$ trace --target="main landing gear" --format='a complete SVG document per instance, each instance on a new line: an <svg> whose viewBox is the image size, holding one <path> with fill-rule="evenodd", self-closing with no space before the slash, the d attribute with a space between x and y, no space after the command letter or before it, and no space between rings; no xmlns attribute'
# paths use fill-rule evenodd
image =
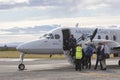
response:
<svg viewBox="0 0 120 80"><path fill-rule="evenodd" d="M23 64L24 54L25 53L20 53L20 58L21 62L18 66L19 71L20 70L24 70L25 69L25 65Z"/></svg>

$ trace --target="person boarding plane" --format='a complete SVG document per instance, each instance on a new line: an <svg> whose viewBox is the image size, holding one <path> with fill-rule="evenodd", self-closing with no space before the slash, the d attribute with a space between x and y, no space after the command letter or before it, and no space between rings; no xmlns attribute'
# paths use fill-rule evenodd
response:
<svg viewBox="0 0 120 80"><path fill-rule="evenodd" d="M81 44L82 43L84 45L83 43L87 41L89 41L93 43L95 45L99 43L100 42L104 42L109 46L110 52L116 54L120 57L120 38L119 33L120 35L120 30L116 29L100 29L102 28L98 29L88 28L70 27L60 27L55 29L54 29L50 31L43 35L40 39L32 41L26 42L22 44L21 44L16 48L20 53L20 58L21 62L18 66L19 70L23 70L25 69L25 65L23 63L24 55L27 54L51 54L49 55L56 54L63 54L64 52L64 56L65 54L67 60L71 63L74 64L74 60L73 59L67 50L68 50L68 43L67 41L69 40L70 34L74 34L73 35L76 39L77 40L77 44ZM83 41L83 33L85 38ZM119 61L119 66L120 64L120 59Z"/></svg>

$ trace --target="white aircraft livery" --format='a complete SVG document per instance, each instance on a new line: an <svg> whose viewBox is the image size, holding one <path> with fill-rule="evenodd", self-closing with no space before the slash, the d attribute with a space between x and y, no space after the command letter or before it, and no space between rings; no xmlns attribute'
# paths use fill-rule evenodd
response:
<svg viewBox="0 0 120 80"><path fill-rule="evenodd" d="M83 44L88 41L89 42L93 43L95 45L99 43L100 42L104 42L109 46L110 52L115 54L116 55L120 57L120 29L112 29L114 28L110 29L94 28L87 28L71 27L61 27L54 29L50 31L43 35L40 39L32 41L26 42L22 44L21 44L16 48L20 53L20 58L21 62L18 66L19 70L23 70L25 69L25 65L23 64L24 54L51 54L49 55L56 54L63 54L65 55L67 60L71 63L73 63L73 59L69 53L68 51L67 53L67 48L68 46L66 42L66 40L68 41L70 35L73 34L73 35L76 39L77 40L77 44L83 43L81 44L85 45ZM120 66L120 59L119 61L118 60ZM84 35L84 39L83 37Z"/></svg>

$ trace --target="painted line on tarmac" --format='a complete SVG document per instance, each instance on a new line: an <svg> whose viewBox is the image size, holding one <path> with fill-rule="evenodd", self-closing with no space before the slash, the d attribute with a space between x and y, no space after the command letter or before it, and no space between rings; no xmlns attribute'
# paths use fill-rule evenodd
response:
<svg viewBox="0 0 120 80"><path fill-rule="evenodd" d="M20 61L20 59L18 58L12 59L14 58L0 58L0 61L9 61L7 62L12 61ZM40 59L24 59L24 61L33 61L38 60Z"/></svg>

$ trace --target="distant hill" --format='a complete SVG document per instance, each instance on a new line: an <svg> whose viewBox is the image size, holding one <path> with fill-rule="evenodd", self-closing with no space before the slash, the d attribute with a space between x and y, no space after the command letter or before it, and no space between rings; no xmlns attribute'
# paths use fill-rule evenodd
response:
<svg viewBox="0 0 120 80"><path fill-rule="evenodd" d="M7 51L7 50L11 51L16 50L16 48L18 45L24 43L22 42L14 42L12 43L0 44L0 51Z"/></svg>

